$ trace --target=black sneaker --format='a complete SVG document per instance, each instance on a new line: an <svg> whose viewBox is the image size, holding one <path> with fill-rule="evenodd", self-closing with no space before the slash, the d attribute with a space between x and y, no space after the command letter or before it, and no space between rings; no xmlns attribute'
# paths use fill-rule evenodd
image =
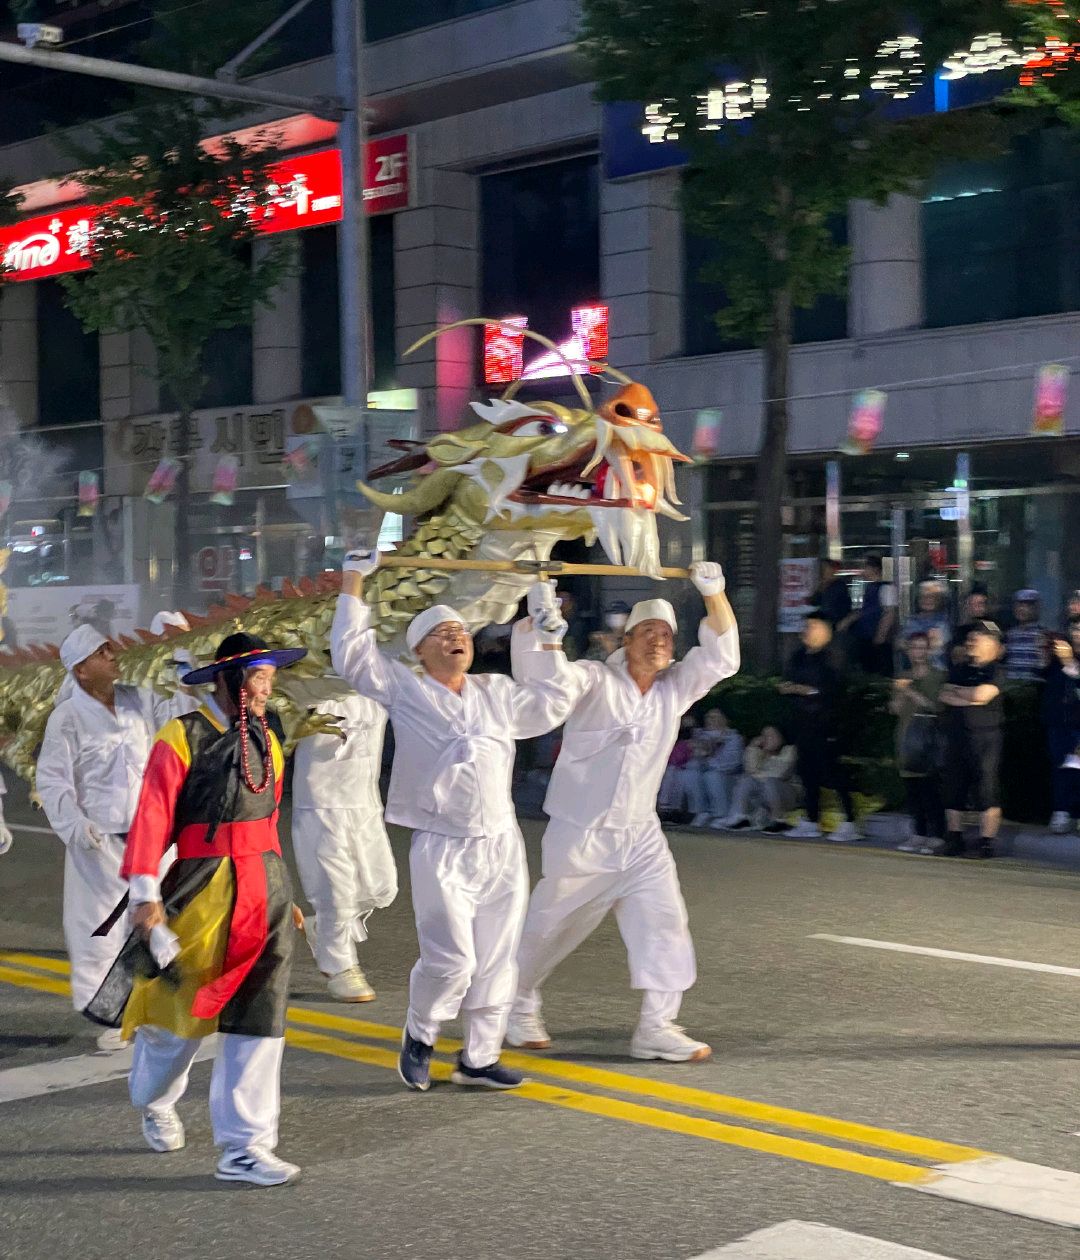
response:
<svg viewBox="0 0 1080 1260"><path fill-rule="evenodd" d="M501 1065L499 1060L486 1067L477 1069L466 1066L459 1053L456 1065L451 1077L453 1083L463 1086L474 1086L502 1090L513 1089L523 1084L526 1079L523 1074Z"/></svg>
<svg viewBox="0 0 1080 1260"><path fill-rule="evenodd" d="M791 830L791 824L784 821L777 820L767 824L761 829L764 834L782 834Z"/></svg>
<svg viewBox="0 0 1080 1260"><path fill-rule="evenodd" d="M413 1038L405 1027L402 1036L402 1045L398 1063L398 1074L405 1085L411 1089L423 1092L429 1091L430 1085L430 1062L433 1051L433 1047Z"/></svg>
<svg viewBox="0 0 1080 1260"><path fill-rule="evenodd" d="M945 840L942 850L942 856L949 857L963 857L965 854L965 844L963 836L950 833Z"/></svg>
<svg viewBox="0 0 1080 1260"><path fill-rule="evenodd" d="M967 857L976 860L982 860L993 859L995 856L995 849L993 841L985 838L981 838L971 851L964 855Z"/></svg>

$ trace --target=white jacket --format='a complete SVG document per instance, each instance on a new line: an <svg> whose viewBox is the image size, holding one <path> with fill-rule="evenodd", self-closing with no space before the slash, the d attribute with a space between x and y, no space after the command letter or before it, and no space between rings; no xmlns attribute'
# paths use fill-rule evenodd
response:
<svg viewBox="0 0 1080 1260"><path fill-rule="evenodd" d="M510 791L516 740L545 733L561 723L569 712L571 697L560 652L525 651L538 659L530 668L532 681L524 685L507 676L490 674L466 675L460 696L426 675L382 654L378 648L367 604L352 595L340 596L330 636L333 668L363 695L377 702L388 712L395 731L395 755L385 815L387 821L417 830L456 837L494 836L516 826ZM515 635L537 645L534 635L517 628Z"/></svg>
<svg viewBox="0 0 1080 1260"><path fill-rule="evenodd" d="M198 700L181 692L167 698L145 688L116 684L114 713L75 683L67 699L58 704L49 717L36 769L36 786L50 825L66 846L88 821L105 834L122 835L130 829L154 735L169 719L198 707Z"/></svg>
<svg viewBox="0 0 1080 1260"><path fill-rule="evenodd" d="M345 718L339 728L346 737L344 741L336 735L313 735L302 738L296 746L293 786L293 808L351 809L378 815L383 809L378 787L387 714L379 705L361 695L351 693L343 698L319 702L313 706L319 713L336 715Z"/></svg>
<svg viewBox="0 0 1080 1260"><path fill-rule="evenodd" d="M628 673L622 650L602 662L584 661L566 664L576 683L574 709L564 728L562 744L551 778L543 809L551 817L588 829L634 827L655 820L657 795L670 753L678 737L681 715L720 681L736 673L740 664L739 637L735 627L718 636L703 619L699 631L699 645L657 677L650 689L643 695ZM521 654L514 659L515 676L528 677L533 660Z"/></svg>

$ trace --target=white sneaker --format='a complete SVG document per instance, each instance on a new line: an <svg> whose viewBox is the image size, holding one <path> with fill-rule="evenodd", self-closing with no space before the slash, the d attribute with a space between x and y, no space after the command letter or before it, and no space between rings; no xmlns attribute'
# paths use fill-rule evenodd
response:
<svg viewBox="0 0 1080 1260"><path fill-rule="evenodd" d="M362 1003L374 1000L376 995L360 966L354 966L331 977L328 982L328 991L337 1001L348 1003Z"/></svg>
<svg viewBox="0 0 1080 1260"><path fill-rule="evenodd" d="M131 1043L123 1037L122 1030L117 1028L108 1028L97 1036L96 1043L99 1050L107 1052L116 1052L126 1048Z"/></svg>
<svg viewBox="0 0 1080 1260"><path fill-rule="evenodd" d="M551 1040L539 1014L519 1014L511 1012L504 1041L512 1047L536 1050L550 1048Z"/></svg>
<svg viewBox="0 0 1080 1260"><path fill-rule="evenodd" d="M166 1153L180 1150L185 1146L186 1138L185 1129L174 1106L161 1108L145 1108L142 1113L142 1132L149 1149L159 1153Z"/></svg>
<svg viewBox="0 0 1080 1260"><path fill-rule="evenodd" d="M708 1044L694 1040L686 1035L682 1027L669 1022L658 1028L643 1029L639 1026L633 1034L629 1054L636 1059L651 1060L662 1060L674 1062L699 1061L709 1058L712 1052Z"/></svg>
<svg viewBox="0 0 1080 1260"><path fill-rule="evenodd" d="M907 853L922 852L924 847L928 842L926 838L913 834L897 846L897 851Z"/></svg>
<svg viewBox="0 0 1080 1260"><path fill-rule="evenodd" d="M863 838L854 822L848 821L843 821L829 836L830 841L838 843L849 843L861 840Z"/></svg>
<svg viewBox="0 0 1080 1260"><path fill-rule="evenodd" d="M709 825L711 816L707 813L703 812L695 815L689 824L693 827L704 827Z"/></svg>
<svg viewBox="0 0 1080 1260"><path fill-rule="evenodd" d="M244 1150L225 1150L218 1163L215 1175L218 1180L242 1182L264 1187L283 1185L296 1179L302 1171L299 1167L278 1158L272 1153L257 1147Z"/></svg>
<svg viewBox="0 0 1080 1260"><path fill-rule="evenodd" d="M807 819L803 819L793 825L787 833L788 838L820 838L822 834L819 825Z"/></svg>
<svg viewBox="0 0 1080 1260"><path fill-rule="evenodd" d="M1066 811L1055 811L1050 819L1049 829L1052 834L1060 835L1067 834L1071 828L1071 817Z"/></svg>

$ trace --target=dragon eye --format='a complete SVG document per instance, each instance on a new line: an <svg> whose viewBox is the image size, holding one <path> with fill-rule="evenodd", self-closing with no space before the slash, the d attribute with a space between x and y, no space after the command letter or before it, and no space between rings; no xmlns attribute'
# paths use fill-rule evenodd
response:
<svg viewBox="0 0 1080 1260"><path fill-rule="evenodd" d="M515 436L529 437L538 436L548 437L568 432L568 427L562 422L552 419L536 419L527 421L513 430Z"/></svg>

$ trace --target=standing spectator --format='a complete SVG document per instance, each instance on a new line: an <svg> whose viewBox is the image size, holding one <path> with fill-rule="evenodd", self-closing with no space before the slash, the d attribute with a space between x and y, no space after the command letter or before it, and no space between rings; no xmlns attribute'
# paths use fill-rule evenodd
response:
<svg viewBox="0 0 1080 1260"><path fill-rule="evenodd" d="M988 590L984 584L976 582L972 584L964 603L959 622L954 631L949 647L949 659L947 664L962 663L967 659L967 640L972 628L988 619L990 615L990 603Z"/></svg>
<svg viewBox="0 0 1080 1260"><path fill-rule="evenodd" d="M817 614L806 619L799 646L792 655L779 688L781 693L793 697L795 739L798 755L798 773L804 788L807 818L793 828L790 835L800 838L820 837L820 792L822 787L833 787L840 799L846 819L829 837L836 842L849 842L861 838L856 827L847 769L840 761L840 744L836 712L839 678L830 660L831 625Z"/></svg>
<svg viewBox="0 0 1080 1260"><path fill-rule="evenodd" d="M695 730L694 753L682 771L688 808L694 815L692 826L715 825L731 811L733 789L743 769L745 743L742 736L731 727L723 710L717 707L706 711L703 728Z"/></svg>
<svg viewBox="0 0 1080 1260"><path fill-rule="evenodd" d="M934 580L920 582L918 596L918 612L905 623L904 630L905 638L909 640L915 634L923 634L927 637L929 650L929 663L936 670L945 670L951 634L951 628L946 607L946 593L941 583Z"/></svg>
<svg viewBox="0 0 1080 1260"><path fill-rule="evenodd" d="M1073 622L1080 621L1080 590L1073 590L1068 595L1065 606L1064 619L1064 628L1067 635Z"/></svg>
<svg viewBox="0 0 1080 1260"><path fill-rule="evenodd" d="M1046 631L1039 621L1040 609L1040 593L1032 588L1016 591L1013 604L1014 625L1006 634L1006 677L1012 680L1040 681L1046 664L1045 653Z"/></svg>
<svg viewBox="0 0 1080 1260"><path fill-rule="evenodd" d="M913 825L913 835L898 847L903 852L935 853L944 838L944 814L941 798L938 716L941 712L940 691L946 680L946 672L931 663L929 637L923 630L909 634L906 645L909 668L895 680L891 709L898 717L896 736L898 770L903 781Z"/></svg>
<svg viewBox="0 0 1080 1260"><path fill-rule="evenodd" d="M840 575L841 563L831 558L826 558L820 561L821 578L819 586L810 599L810 606L833 626L834 632L846 622L852 611L852 605L847 581Z"/></svg>
<svg viewBox="0 0 1080 1260"><path fill-rule="evenodd" d="M585 654L585 659L604 661L621 646L624 628L631 608L623 601L615 601L607 606L604 611L605 630L591 632L588 637L588 649Z"/></svg>
<svg viewBox="0 0 1080 1260"><path fill-rule="evenodd" d="M733 807L730 815L714 825L733 830L751 828L773 834L792 830L783 818L796 806L798 792L795 773L797 751L794 745L786 744L779 728L767 725L746 749L744 766L745 772L737 781L733 796Z"/></svg>
<svg viewBox="0 0 1080 1260"><path fill-rule="evenodd" d="M897 594L894 587L883 580L883 563L880 555L872 553L866 556L862 571L864 582L862 606L851 626L855 662L868 673L891 677L893 671L892 640L897 621Z"/></svg>
<svg viewBox="0 0 1080 1260"><path fill-rule="evenodd" d="M939 698L947 707L947 763L945 793L948 832L944 852L946 856L964 856L963 815L971 802L980 814L980 837L971 857L993 858L994 844L1001 821L999 774L1002 740L1003 705L1001 695L1005 672L1000 664L1002 642L1000 629L991 620L973 624L967 640L967 661L952 664Z"/></svg>
<svg viewBox="0 0 1080 1260"><path fill-rule="evenodd" d="M1052 815L1049 829L1055 834L1064 834L1071 829L1073 819L1080 815L1080 686L1080 621L1071 625L1069 638L1054 637L1052 661L1048 667L1042 701L1042 715L1047 737L1052 777Z"/></svg>

